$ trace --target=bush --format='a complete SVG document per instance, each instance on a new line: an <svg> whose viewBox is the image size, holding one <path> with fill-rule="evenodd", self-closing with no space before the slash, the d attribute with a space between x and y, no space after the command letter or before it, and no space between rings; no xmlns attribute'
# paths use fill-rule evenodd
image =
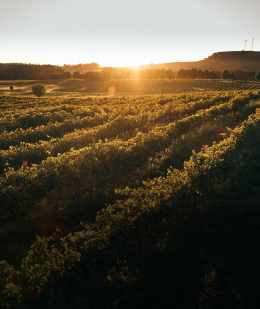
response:
<svg viewBox="0 0 260 309"><path fill-rule="evenodd" d="M237 76L235 72L233 70L230 74L230 79L235 80L237 79Z"/></svg>
<svg viewBox="0 0 260 309"><path fill-rule="evenodd" d="M82 77L82 75L78 72L74 72L73 74L73 78L76 79L81 79Z"/></svg>
<svg viewBox="0 0 260 309"><path fill-rule="evenodd" d="M37 83L39 84L36 84L32 86L32 90L33 94L34 94L39 97L44 95L46 92L45 86L43 84Z"/></svg>
<svg viewBox="0 0 260 309"><path fill-rule="evenodd" d="M225 70L221 72L220 78L223 79L230 79L230 72L227 70Z"/></svg>
<svg viewBox="0 0 260 309"><path fill-rule="evenodd" d="M73 75L69 72L65 72L61 74L63 80L64 79L70 79L72 76Z"/></svg>

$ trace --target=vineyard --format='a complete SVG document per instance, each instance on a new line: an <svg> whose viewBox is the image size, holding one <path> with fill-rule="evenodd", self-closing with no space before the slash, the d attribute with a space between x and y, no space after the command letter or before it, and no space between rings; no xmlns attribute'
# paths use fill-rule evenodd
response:
<svg viewBox="0 0 260 309"><path fill-rule="evenodd" d="M245 185L250 169L258 169L257 161L260 151L258 140L260 136L260 93L258 83L231 84L218 90L212 89L182 93L129 96L58 97L0 96L0 236L1 241L0 248L0 308L163 308L169 306L179 308L242 308L242 301L234 291L231 298L216 285L211 293L208 288L213 269L207 268L203 288L195 279L203 262L192 242L187 250L183 243L189 232L186 222L208 211L224 201L234 205L233 195ZM45 223L68 227L68 232L59 238L34 237ZM17 252L10 243L11 239L17 246L24 236L31 247L29 251ZM191 254L194 264L186 269L183 264ZM159 295L158 290L163 293L159 286L165 282L164 295ZM215 299L225 302L226 306L215 303ZM190 285L196 286L191 292L187 291ZM189 278L183 283L181 275Z"/></svg>

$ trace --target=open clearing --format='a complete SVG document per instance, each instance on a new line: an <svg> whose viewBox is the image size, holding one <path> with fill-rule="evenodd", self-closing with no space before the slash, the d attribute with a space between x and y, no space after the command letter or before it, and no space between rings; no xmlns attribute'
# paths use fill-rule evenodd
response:
<svg viewBox="0 0 260 309"><path fill-rule="evenodd" d="M5 95L24 95L28 96L33 95L31 91L32 85L39 82L46 86L46 96L71 96L75 97L88 96L102 96L110 95L109 90L110 87L115 87L115 95L119 95L123 96L128 95L163 94L185 92L213 90L252 90L260 88L260 83L255 81L240 81L212 80L132 80L123 80L101 81L90 81L70 79L69 80L31 81L0 81L0 94ZM10 90L10 86L13 86L13 90Z"/></svg>

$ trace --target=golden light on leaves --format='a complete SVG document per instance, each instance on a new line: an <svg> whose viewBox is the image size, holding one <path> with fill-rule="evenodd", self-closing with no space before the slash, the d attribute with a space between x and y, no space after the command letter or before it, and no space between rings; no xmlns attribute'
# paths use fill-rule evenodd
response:
<svg viewBox="0 0 260 309"><path fill-rule="evenodd" d="M108 90L109 94L114 95L116 91L116 88L113 86L111 86L111 88L110 86Z"/></svg>

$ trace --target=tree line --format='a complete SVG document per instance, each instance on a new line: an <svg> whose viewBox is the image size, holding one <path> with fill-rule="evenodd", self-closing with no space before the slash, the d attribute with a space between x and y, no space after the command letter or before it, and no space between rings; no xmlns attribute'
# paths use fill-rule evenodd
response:
<svg viewBox="0 0 260 309"><path fill-rule="evenodd" d="M259 74L259 78L256 72L238 71L231 71L227 70L219 71L199 70L195 68L191 69L180 69L177 73L172 71L171 69L151 69L135 70L127 68L118 68L106 67L99 71L90 71L83 73L77 71L72 74L69 72L57 73L53 73L48 77L51 79L70 79L70 78L87 80L94 81L118 80L135 79L153 79L157 80L162 79L208 79L243 80L260 80L260 72Z"/></svg>
<svg viewBox="0 0 260 309"><path fill-rule="evenodd" d="M57 66L53 65L40 65L34 64L12 63L2 64L0 62L0 80L32 80L61 79L71 79L69 78L97 81L124 79L167 79L171 80L176 78L179 79L222 79L237 80L235 79L244 80L260 80L260 72L234 71L224 70L222 71L215 71L203 70L194 68L190 69L180 69L177 73L170 69L146 69L136 70L128 68L119 68L105 67L101 69L97 63L70 65Z"/></svg>
<svg viewBox="0 0 260 309"><path fill-rule="evenodd" d="M213 71L203 70L194 68L192 69L181 69L177 72L176 77L176 78L181 79L185 78L186 79L218 79L237 80L235 79L242 80L260 80L260 72L240 71L242 70L231 71L227 70L219 71Z"/></svg>
<svg viewBox="0 0 260 309"><path fill-rule="evenodd" d="M58 74L64 72L64 69L58 66L52 65L42 65L34 64L12 63L3 63L1 64L0 65L0 80L39 80L48 79L51 73L56 73Z"/></svg>
<svg viewBox="0 0 260 309"><path fill-rule="evenodd" d="M62 68L63 68L65 72L69 72L72 73L76 72L83 73L87 71L95 71L100 69L100 68L99 64L92 62L93 63L83 64L75 64L77 65L64 64Z"/></svg>
<svg viewBox="0 0 260 309"><path fill-rule="evenodd" d="M166 70L167 69L152 69L136 70L125 68L120 68L104 67L101 71L97 72L92 71L82 74L78 72L74 72L72 76L76 79L97 80L132 79L174 79L176 76L174 72L170 69Z"/></svg>
<svg viewBox="0 0 260 309"><path fill-rule="evenodd" d="M47 64L47 65L32 64L18 63L0 63L0 80L44 80L49 79L51 75L53 79L56 73L57 74L56 78L68 79L72 77L71 73L76 71L80 72L84 72L87 70L95 70L99 69L99 65L96 63L84 64L80 64L74 65L64 64L62 68L61 66Z"/></svg>

